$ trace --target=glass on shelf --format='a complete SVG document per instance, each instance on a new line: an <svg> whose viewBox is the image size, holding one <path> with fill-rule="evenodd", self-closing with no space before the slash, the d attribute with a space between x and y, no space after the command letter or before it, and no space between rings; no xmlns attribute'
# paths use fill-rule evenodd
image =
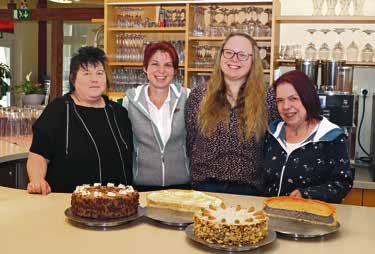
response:
<svg viewBox="0 0 375 254"><path fill-rule="evenodd" d="M330 49L327 43L325 42L324 42L319 49L319 53L318 53L320 61L321 60L329 60L330 58ZM330 29L322 29L320 30L324 35L325 38L327 34L327 33L331 31Z"/></svg>
<svg viewBox="0 0 375 254"><path fill-rule="evenodd" d="M313 34L318 30L314 29L308 29L306 30L311 36L311 41L307 46L305 50L305 59L310 60L316 60L317 50L314 43L312 42L313 38Z"/></svg>
<svg viewBox="0 0 375 254"><path fill-rule="evenodd" d="M364 14L363 9L364 11L364 8L365 0L353 0L354 11L354 15L357 16L363 16Z"/></svg>
<svg viewBox="0 0 375 254"><path fill-rule="evenodd" d="M335 44L333 49L332 50L332 59L335 61L340 61L344 60L344 47L340 40L340 34L344 32L345 30L345 28L334 28L333 31L337 34L338 38L338 42Z"/></svg>
<svg viewBox="0 0 375 254"><path fill-rule="evenodd" d="M327 11L326 16L335 16L336 14L335 9L337 4L337 0L326 0L327 6Z"/></svg>
<svg viewBox="0 0 375 254"><path fill-rule="evenodd" d="M208 35L213 37L220 36L220 28L219 23L216 19L216 15L218 14L218 9L220 9L219 5L213 4L208 7L210 16L210 21Z"/></svg>
<svg viewBox="0 0 375 254"><path fill-rule="evenodd" d="M340 0L340 11L339 15L342 16L349 16L349 6L352 0Z"/></svg>
<svg viewBox="0 0 375 254"><path fill-rule="evenodd" d="M353 40L349 45L347 48L346 53L347 51L347 61L354 61L354 62L358 61L359 51L358 45L357 44L354 39L354 33L360 28L350 28L348 29L352 31L352 36Z"/></svg>
<svg viewBox="0 0 375 254"><path fill-rule="evenodd" d="M367 35L368 41L364 47L361 52L361 57L363 62L373 62L374 52L373 46L370 43L371 35L375 30L374 30L367 29L362 31Z"/></svg>
<svg viewBox="0 0 375 254"><path fill-rule="evenodd" d="M204 17L206 8L199 6L193 6L194 12L194 22L192 34L194 36L204 36L205 34L205 22Z"/></svg>
<svg viewBox="0 0 375 254"><path fill-rule="evenodd" d="M313 4L313 16L322 16L322 9L324 2L324 0L312 0Z"/></svg>

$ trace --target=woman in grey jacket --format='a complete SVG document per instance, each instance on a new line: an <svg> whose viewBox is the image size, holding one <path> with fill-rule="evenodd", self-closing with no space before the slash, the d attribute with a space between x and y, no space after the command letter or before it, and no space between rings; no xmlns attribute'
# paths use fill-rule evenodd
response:
<svg viewBox="0 0 375 254"><path fill-rule="evenodd" d="M184 121L184 107L190 91L186 88L171 83L177 72L178 66L178 56L176 51L172 45L168 42L164 42L150 43L145 49L143 67L149 81L148 85L143 85L136 88L128 90L123 102L123 106L128 109L129 117L131 121L133 130L133 142L134 146L133 159L133 183L139 191L144 191L168 188L190 188L190 175L189 162L186 153L186 133Z"/></svg>

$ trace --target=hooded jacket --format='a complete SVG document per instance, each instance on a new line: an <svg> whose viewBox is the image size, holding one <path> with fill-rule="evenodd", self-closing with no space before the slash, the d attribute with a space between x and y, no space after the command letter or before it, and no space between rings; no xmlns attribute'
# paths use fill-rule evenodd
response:
<svg viewBox="0 0 375 254"><path fill-rule="evenodd" d="M264 163L264 177L265 185L264 194L267 196L278 196L289 195L293 190L298 189L304 198L316 199L328 202L340 203L352 187L354 177L350 165L346 143L346 136L343 130L323 117L316 130L294 150L288 155L286 150L285 139L285 122L280 120L273 122L270 126L265 140L264 153L265 158Z"/></svg>
<svg viewBox="0 0 375 254"><path fill-rule="evenodd" d="M170 137L164 146L161 136L155 123L153 122L149 113L145 92L146 85L140 86L135 89L128 90L123 104L128 110L129 116L133 129L134 150L133 155L133 180L135 185L146 186L164 186L186 184L190 183L190 174L189 161L186 152L186 134L184 118L184 109L190 90L178 85L170 84L170 111L172 115Z"/></svg>
<svg viewBox="0 0 375 254"><path fill-rule="evenodd" d="M76 105L69 94L57 98L48 105L33 126L33 141L30 151L38 154L49 160L46 178L51 187L53 192L72 192L77 185L104 182L111 182L116 183L131 184L131 155L132 151L131 128L130 122L127 115L127 111L120 105L111 101L104 95L105 107L102 109L85 108L93 113L104 117L100 119L86 119L81 113L79 106ZM94 133L93 131L98 129L93 127L93 125L100 125L99 129L104 129L103 133ZM103 151L103 147L114 147L110 152ZM83 106L81 110L86 110ZM112 162L111 158L116 158Z"/></svg>

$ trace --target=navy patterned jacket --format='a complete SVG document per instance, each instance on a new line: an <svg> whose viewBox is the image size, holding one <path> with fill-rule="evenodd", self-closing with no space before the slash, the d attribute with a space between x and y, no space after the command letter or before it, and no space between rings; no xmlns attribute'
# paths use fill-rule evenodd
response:
<svg viewBox="0 0 375 254"><path fill-rule="evenodd" d="M314 132L294 150L288 155L285 148L285 122L278 120L271 124L265 139L264 154L265 158L264 163L264 179L265 183L264 196L288 196L294 189L299 189L304 198L320 200L335 203L340 203L352 187L354 177L350 165L346 143L346 136L342 129L323 117L323 118L315 132Z"/></svg>

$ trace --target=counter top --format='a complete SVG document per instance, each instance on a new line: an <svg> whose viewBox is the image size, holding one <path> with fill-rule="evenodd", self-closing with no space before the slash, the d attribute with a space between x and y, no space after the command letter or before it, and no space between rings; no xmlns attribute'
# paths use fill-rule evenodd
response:
<svg viewBox="0 0 375 254"><path fill-rule="evenodd" d="M23 159L27 159L28 153L28 147L9 143L3 140L0 140L0 163L6 162L9 161ZM354 183L353 188L368 189L375 189L375 182L373 182L369 171L367 168L359 167L356 170L355 180Z"/></svg>
<svg viewBox="0 0 375 254"><path fill-rule="evenodd" d="M191 241L186 237L185 232L150 222L146 217L109 230L100 230L80 227L70 224L63 211L70 206L70 194L53 193L46 196L26 194L26 191L0 187L0 225L1 253L6 254L10 253L47 254L88 253L92 254L101 253L182 253L215 253L214 251ZM339 254L347 253L354 254L360 250L364 253L370 253L374 250L375 222L375 208L344 205L336 205L338 219L341 224L340 231L324 239L301 241L279 238L273 243L260 249L260 253L299 253L312 254L321 253ZM258 197L221 194L216 194L224 199L225 203L230 205L254 206L261 210L263 198ZM145 193L141 193L141 205L145 206Z"/></svg>
<svg viewBox="0 0 375 254"><path fill-rule="evenodd" d="M0 163L16 160L22 159L26 159L28 156L28 148L23 146L21 146L7 142L3 140L0 140Z"/></svg>

